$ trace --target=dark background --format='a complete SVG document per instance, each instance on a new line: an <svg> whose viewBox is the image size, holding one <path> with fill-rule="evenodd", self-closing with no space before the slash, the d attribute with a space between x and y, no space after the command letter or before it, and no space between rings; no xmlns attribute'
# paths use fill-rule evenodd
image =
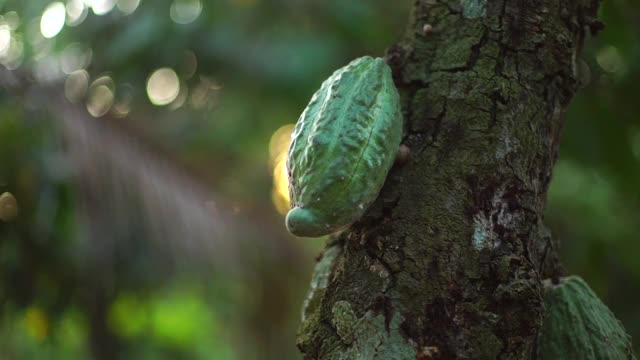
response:
<svg viewBox="0 0 640 360"><path fill-rule="evenodd" d="M362 55L382 56L386 48L401 38L412 1L356 0L229 0L211 1L189 0L72 0L64 2L0 1L0 63L21 74L21 84L4 89L0 95L0 193L11 192L16 198L20 209L15 220L0 223L0 358L5 359L80 359L90 357L145 359L199 359L298 358L294 336L315 258L323 245L323 239L296 239L285 233L283 216L287 208L284 156L291 127L315 90L333 70ZM583 276L636 339L640 339L640 189L640 3L632 0L609 0L602 3L601 17L607 28L594 39L588 39L582 56L577 61L584 87L570 106L563 131L561 151L549 193L546 221L559 244L566 271Z"/></svg>

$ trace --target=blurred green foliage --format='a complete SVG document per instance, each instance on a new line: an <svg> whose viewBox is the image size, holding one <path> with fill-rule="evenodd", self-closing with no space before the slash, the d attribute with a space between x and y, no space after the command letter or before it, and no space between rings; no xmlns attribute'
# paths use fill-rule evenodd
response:
<svg viewBox="0 0 640 360"><path fill-rule="evenodd" d="M357 0L222 0L201 2L197 0L116 0L65 1L67 24L51 39L41 35L41 16L53 1L0 1L0 61L7 67L29 71L36 83L64 82L89 76L80 97L66 96L92 111L92 93L101 83L113 99L106 106L110 121L119 122L164 155L198 170L204 182L242 209L251 209L282 224L272 203L268 148L270 136L283 125L293 123L320 82L336 68L361 55L383 55L385 48L402 36L411 1ZM105 262L79 245L84 234L73 171L64 156L64 141L55 125L62 115L37 107L25 93L0 93L0 194L8 190L18 199L19 215L15 222L0 223L0 357L4 359L80 359L95 356L140 359L175 359L298 358L293 339L314 256L321 244L292 245L291 257L301 258L293 270L288 259L270 260L262 253L253 254L247 276L221 272L189 260L177 261L146 238L150 235L132 228ZM567 114L560 155L549 194L547 222L561 243L562 257L568 271L582 275L624 323L633 336L640 339L640 249L639 234L640 132L640 102L636 101L640 82L640 4L632 0L603 1L601 15L607 29L589 41L580 62L585 84ZM179 94L165 106L152 105L147 90L147 79L159 68L172 68L179 77Z"/></svg>
<svg viewBox="0 0 640 360"><path fill-rule="evenodd" d="M573 101L566 117L558 162L549 192L546 220L561 248L561 257L568 272L581 275L621 320L635 340L635 350L640 348L640 266L637 255L640 251L640 157L640 103L638 97L640 78L640 3L633 1L602 1L600 16L606 28L594 38L588 39L581 61L586 84Z"/></svg>

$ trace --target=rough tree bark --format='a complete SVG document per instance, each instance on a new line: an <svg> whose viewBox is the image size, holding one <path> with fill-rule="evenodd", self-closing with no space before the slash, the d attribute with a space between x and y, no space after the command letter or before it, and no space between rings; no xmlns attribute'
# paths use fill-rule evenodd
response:
<svg viewBox="0 0 640 360"><path fill-rule="evenodd" d="M329 242L317 265L303 311L303 320L297 344L308 359L451 359L533 359L535 340L543 312L541 279L560 275L554 247L542 221L546 195L557 153L562 116L579 84L576 61L586 34L600 31L601 25L596 19L599 0L416 0L405 40L389 49L387 57L402 97L405 126L404 143L412 150L408 164L394 167L378 200L363 219Z"/></svg>

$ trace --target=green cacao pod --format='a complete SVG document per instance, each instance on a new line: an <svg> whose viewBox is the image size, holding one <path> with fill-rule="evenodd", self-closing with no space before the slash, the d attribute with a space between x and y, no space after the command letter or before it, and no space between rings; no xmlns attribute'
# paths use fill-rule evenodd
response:
<svg viewBox="0 0 640 360"><path fill-rule="evenodd" d="M557 360L570 359L582 360L625 359L635 359L632 351L631 340L620 322L608 308L600 300L584 281L579 276L570 276L562 279L559 284L553 284L549 281L545 281L545 294L544 298L545 310L543 325L538 335L537 358L542 360L551 359Z"/></svg>
<svg viewBox="0 0 640 360"><path fill-rule="evenodd" d="M402 133L402 117L398 93L393 82L390 69L381 58L374 58L366 56L355 60L332 74L315 94L301 115L293 132L287 160L291 208L286 217L287 228L293 235L309 237L323 236L344 228L360 218L379 194L400 145Z"/></svg>

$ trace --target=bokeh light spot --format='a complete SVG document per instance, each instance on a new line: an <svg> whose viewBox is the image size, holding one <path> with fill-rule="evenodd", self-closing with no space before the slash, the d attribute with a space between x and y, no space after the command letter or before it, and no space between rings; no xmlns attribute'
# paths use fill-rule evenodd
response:
<svg viewBox="0 0 640 360"><path fill-rule="evenodd" d="M7 222L12 220L16 218L18 213L18 206L17 201L13 194L8 192L4 192L0 197L0 220Z"/></svg>
<svg viewBox="0 0 640 360"><path fill-rule="evenodd" d="M145 304L132 294L126 294L126 293L119 296L110 308L107 321L110 328L117 334L126 337L130 337L138 335L145 331L149 321Z"/></svg>
<svg viewBox="0 0 640 360"><path fill-rule="evenodd" d="M132 13L136 10L140 3L140 0L117 0L117 6L118 8L123 14L128 15Z"/></svg>
<svg viewBox="0 0 640 360"><path fill-rule="evenodd" d="M207 322L212 320L209 311L206 306L196 294L184 291L179 293L178 291L166 295L155 300L151 305L151 321L150 323L154 337L159 340L170 345L179 346L189 346L202 330Z"/></svg>
<svg viewBox="0 0 640 360"><path fill-rule="evenodd" d="M184 105L187 99L189 94L189 90L187 84L183 83L182 83L180 87L179 93L175 100L169 104L169 108L172 110L176 110Z"/></svg>
<svg viewBox="0 0 640 360"><path fill-rule="evenodd" d="M198 18L202 11L202 2L199 0L174 0L170 8L170 16L172 20L176 23L181 24L186 24L190 23L194 21Z"/></svg>
<svg viewBox="0 0 640 360"><path fill-rule="evenodd" d="M70 102L75 103L83 99L87 92L88 88L89 78L89 73L85 70L81 69L70 73L65 81L65 96Z"/></svg>
<svg viewBox="0 0 640 360"><path fill-rule="evenodd" d="M197 110L204 108L206 106L214 106L217 100L219 93L222 88L222 86L213 79L209 78L205 76L200 76L198 84L192 89L189 100L192 107Z"/></svg>
<svg viewBox="0 0 640 360"><path fill-rule="evenodd" d="M21 65L24 55L24 44L20 35L13 34L11 37L9 46L2 52L0 52L0 62L9 70L13 70L17 68Z"/></svg>
<svg viewBox="0 0 640 360"><path fill-rule="evenodd" d="M10 11L3 15L5 21L9 26L11 30L16 30L20 24L20 18L19 14L15 11Z"/></svg>
<svg viewBox="0 0 640 360"><path fill-rule="evenodd" d="M167 105L176 99L180 91L180 84L178 76L172 68L162 68L153 72L147 82L147 93L150 100L154 105L158 105L160 106Z"/></svg>
<svg viewBox="0 0 640 360"><path fill-rule="evenodd" d="M8 51L10 46L11 40L11 32L10 27L6 24L0 24L0 56L5 55Z"/></svg>
<svg viewBox="0 0 640 360"><path fill-rule="evenodd" d="M69 26L76 26L82 23L86 18L88 13L88 9L83 0L67 0L66 11L67 17L66 24Z"/></svg>
<svg viewBox="0 0 640 360"><path fill-rule="evenodd" d="M105 115L113 105L115 97L114 90L115 86L112 79L108 76L103 76L94 81L89 88L86 103L87 110L92 116L97 117Z"/></svg>
<svg viewBox="0 0 640 360"><path fill-rule="evenodd" d="M64 27L66 15L66 9L64 5L60 2L54 2L47 6L41 18L40 25L40 30L42 35L46 38L51 38L56 36L62 29Z"/></svg>
<svg viewBox="0 0 640 360"><path fill-rule="evenodd" d="M606 46L597 52L596 59L600 67L607 72L612 73L620 74L626 72L627 67L624 59L617 48L613 46Z"/></svg>
<svg viewBox="0 0 640 360"><path fill-rule="evenodd" d="M33 74L36 80L41 83L50 83L55 82L64 78L64 75L61 69L59 61L57 57L49 55L50 56L45 56L39 59L33 64L32 69Z"/></svg>
<svg viewBox="0 0 640 360"><path fill-rule="evenodd" d="M85 0L86 3L91 7L94 14L99 16L104 15L108 13L114 8L116 4L115 0Z"/></svg>
<svg viewBox="0 0 640 360"><path fill-rule="evenodd" d="M180 68L180 73L183 79L187 80L193 77L197 70L198 62L197 57L194 52L190 50L186 50L183 55L183 57Z"/></svg>
<svg viewBox="0 0 640 360"><path fill-rule="evenodd" d="M47 315L43 310L37 307L29 307L25 313L25 324L29 335L39 341L43 340L48 336L49 330L49 323Z"/></svg>
<svg viewBox="0 0 640 360"><path fill-rule="evenodd" d="M93 54L92 49L80 43L71 43L65 47L60 56L60 63L62 70L65 74L69 74L77 70L82 69L86 69L91 62Z"/></svg>
<svg viewBox="0 0 640 360"><path fill-rule="evenodd" d="M107 113L113 104L114 96L113 92L105 85L98 85L100 86L93 87L89 93L89 96L87 102L87 109L90 114L95 117L100 117Z"/></svg>
<svg viewBox="0 0 640 360"><path fill-rule="evenodd" d="M288 176L286 166L286 159L292 133L295 125L293 124L287 124L275 131L271 138L269 145L270 164L273 171L273 179L272 200L276 208L282 215L286 214L289 209L289 205Z"/></svg>
<svg viewBox="0 0 640 360"><path fill-rule="evenodd" d="M112 114L116 117L122 118L127 116L131 110L135 91L133 85L126 83L117 87L119 88L116 93L116 99L112 110Z"/></svg>

